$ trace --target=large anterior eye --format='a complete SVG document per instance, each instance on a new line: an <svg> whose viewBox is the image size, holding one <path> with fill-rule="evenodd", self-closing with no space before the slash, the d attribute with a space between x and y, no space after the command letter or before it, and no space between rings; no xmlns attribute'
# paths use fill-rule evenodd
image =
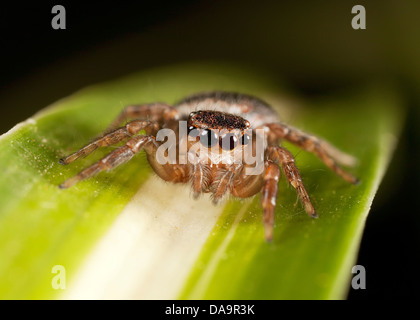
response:
<svg viewBox="0 0 420 320"><path fill-rule="evenodd" d="M220 147L224 150L232 150L236 147L238 143L238 139L236 135L232 133L228 133L224 135L223 135L220 140L219 143Z"/></svg>
<svg viewBox="0 0 420 320"><path fill-rule="evenodd" d="M246 145L251 141L251 137L247 134L245 132L241 138L241 143L242 145Z"/></svg>
<svg viewBox="0 0 420 320"><path fill-rule="evenodd" d="M188 136L192 138L197 138L200 132L198 131L200 130L193 126L189 126L191 127L188 127Z"/></svg>
<svg viewBox="0 0 420 320"><path fill-rule="evenodd" d="M209 129L205 129L201 131L200 136L200 141L203 146L208 147L212 147L217 144L218 140L218 138L217 134L213 131Z"/></svg>

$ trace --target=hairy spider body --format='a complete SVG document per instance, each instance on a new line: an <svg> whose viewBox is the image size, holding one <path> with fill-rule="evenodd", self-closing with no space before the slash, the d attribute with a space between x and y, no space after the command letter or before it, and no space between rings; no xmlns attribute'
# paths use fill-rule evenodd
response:
<svg viewBox="0 0 420 320"><path fill-rule="evenodd" d="M272 239L278 184L282 170L290 184L294 187L307 213L315 219L317 214L306 191L292 154L278 144L284 139L316 155L331 169L347 181L354 184L358 182L356 178L342 169L339 164L350 166L355 164L355 158L340 151L324 141L281 122L273 109L264 101L249 95L227 92L216 91L189 96L173 106L162 103L143 104L126 107L110 126L105 134L74 153L60 160L61 164L69 164L78 158L89 154L99 147L112 145L122 141L127 141L124 145L113 151L97 162L61 184L59 188L67 188L104 170L110 170L129 160L141 150L145 150L148 161L157 175L164 180L176 183L191 183L194 198L203 193L210 193L215 204L226 195L230 194L235 197L246 198L261 192L265 237L268 241ZM167 129L174 133L176 139L169 146L176 150L176 158L171 161L163 161L158 149L165 143L157 138L161 129ZM246 152L256 161L249 163L243 159ZM181 126L186 124L187 134L182 134ZM119 127L126 119L134 119L123 126ZM166 158L170 152L166 149L163 154ZM261 170L256 171L259 162ZM138 134L144 130L146 135Z"/></svg>

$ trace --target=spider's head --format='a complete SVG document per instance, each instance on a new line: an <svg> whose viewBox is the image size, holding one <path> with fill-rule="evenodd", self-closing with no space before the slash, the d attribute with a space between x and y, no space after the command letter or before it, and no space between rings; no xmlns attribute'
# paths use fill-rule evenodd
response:
<svg viewBox="0 0 420 320"><path fill-rule="evenodd" d="M202 111L192 112L189 116L187 124L188 128L188 153L190 157L197 158L200 163L213 164L211 165L240 163L242 158L243 151L247 148L248 145L252 146L252 131L250 128L250 123L245 119L237 115L223 112L208 110L200 110Z"/></svg>
<svg viewBox="0 0 420 320"><path fill-rule="evenodd" d="M250 125L249 121L239 116L228 113L208 110L201 110L203 111L192 112L189 116L187 126L188 124L188 132L190 139L195 139L201 143L204 147L213 148L217 146L224 151L231 151L241 146L247 145L251 140L249 129Z"/></svg>

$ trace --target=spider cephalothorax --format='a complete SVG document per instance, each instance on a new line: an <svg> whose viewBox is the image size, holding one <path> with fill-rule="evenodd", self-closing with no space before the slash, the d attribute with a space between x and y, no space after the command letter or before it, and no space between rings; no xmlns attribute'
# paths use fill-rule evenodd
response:
<svg viewBox="0 0 420 320"><path fill-rule="evenodd" d="M289 182L295 189L309 216L316 218L317 214L313 207L291 153L279 144L284 139L316 155L331 169L347 181L354 184L358 182L356 178L342 169L339 164L350 166L356 162L352 156L343 153L326 142L279 121L277 115L268 104L253 96L235 93L216 91L189 96L174 106L161 103L144 104L126 107L112 124L105 134L74 153L60 160L61 164L68 164L80 157L89 154L99 147L112 145L122 141L126 143L86 169L61 184L59 188L67 188L102 171L111 169L129 160L141 150L145 150L149 163L158 176L167 181L178 183L191 183L194 197L210 192L215 203L228 194L241 198L247 198L261 191L261 200L266 239L271 240L273 235L274 213L281 168ZM173 133L173 144L161 152L160 148L169 146L158 138L163 131L165 135ZM121 123L127 118L135 119L120 127ZM185 136L181 133L185 126ZM170 153L171 146L175 154ZM143 130L146 134L140 135Z"/></svg>
<svg viewBox="0 0 420 320"><path fill-rule="evenodd" d="M247 145L251 139L250 131L247 132L250 126L250 122L238 115L235 115L224 112L208 110L203 110L201 111L191 112L188 118L187 124L188 128L188 134L190 138L195 138L199 139L202 145L206 147L211 148L218 145L222 150L231 151L237 147ZM195 139L189 139L190 141Z"/></svg>

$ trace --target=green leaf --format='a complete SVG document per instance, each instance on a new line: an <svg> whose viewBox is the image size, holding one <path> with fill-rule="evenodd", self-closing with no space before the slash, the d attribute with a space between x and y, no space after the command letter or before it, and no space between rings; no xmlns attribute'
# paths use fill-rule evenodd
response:
<svg viewBox="0 0 420 320"><path fill-rule="evenodd" d="M355 261L365 220L374 196L391 156L402 119L397 95L389 88L371 88L314 102L304 107L284 94L283 87L264 72L219 64L190 64L151 70L108 83L90 87L58 102L17 126L0 138L0 165L3 169L3 178L0 184L0 297L4 299L99 298L172 298L261 299L344 298L349 286L352 266ZM113 149L107 148L68 166L58 165L58 159L80 147L103 131L124 106L135 103L159 101L174 103L188 94L217 89L239 91L259 96L276 106L284 121L325 138L359 159L360 165L352 170L363 182L358 186L349 185L333 174L315 157L288 145L296 157L304 182L320 216L318 220L309 219L296 199L296 195L284 180L280 183L274 241L269 244L264 241L259 196L245 201L231 200L217 207L211 206L208 197L195 201L191 199L188 187L165 183L155 178L142 153L136 159L110 172L106 172L66 190L59 190L56 186ZM66 271L66 290L56 290L52 286L56 274L51 271L55 265L64 266Z"/></svg>

